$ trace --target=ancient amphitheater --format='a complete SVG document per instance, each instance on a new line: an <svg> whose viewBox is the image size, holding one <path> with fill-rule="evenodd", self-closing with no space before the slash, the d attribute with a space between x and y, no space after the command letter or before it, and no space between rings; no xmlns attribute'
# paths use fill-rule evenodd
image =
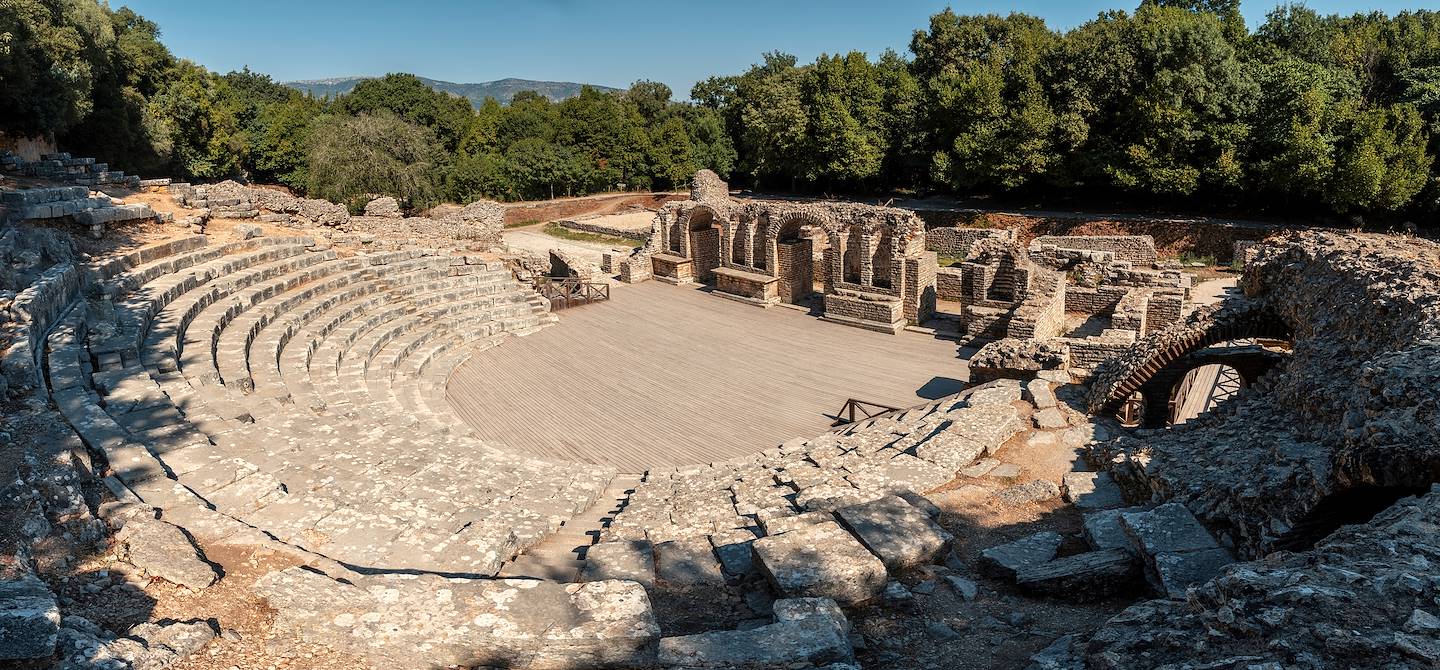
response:
<svg viewBox="0 0 1440 670"><path fill-rule="evenodd" d="M1440 664L1440 416L1440 245L1416 238L1292 229L1234 247L1241 276L1231 290L1161 256L1148 236L1034 237L1012 230L939 226L897 207L737 198L711 173L697 174L691 197L663 204L636 248L558 248L547 258L505 247L505 207L485 202L409 219L382 198L357 217L339 206L230 182L195 186L127 177L64 154L29 163L7 156L0 240L0 395L4 395L0 662L33 668L1039 668L1416 668Z"/></svg>

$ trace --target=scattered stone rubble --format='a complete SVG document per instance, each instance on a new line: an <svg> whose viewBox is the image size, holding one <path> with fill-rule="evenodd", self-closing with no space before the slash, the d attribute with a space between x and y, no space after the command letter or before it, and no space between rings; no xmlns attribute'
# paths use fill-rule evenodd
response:
<svg viewBox="0 0 1440 670"><path fill-rule="evenodd" d="M110 170L108 164L97 162L95 158L75 157L66 152L43 154L39 160L27 161L21 156L8 152L0 152L0 171L15 173L34 178L66 182L84 186L118 185L137 189L144 184L138 175L126 175L123 171Z"/></svg>

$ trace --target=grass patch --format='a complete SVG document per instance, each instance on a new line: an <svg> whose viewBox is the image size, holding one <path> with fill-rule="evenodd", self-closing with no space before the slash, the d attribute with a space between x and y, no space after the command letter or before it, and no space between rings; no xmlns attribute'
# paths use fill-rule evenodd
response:
<svg viewBox="0 0 1440 670"><path fill-rule="evenodd" d="M961 265L966 260L962 257L940 254L938 257L938 265L941 267L952 267Z"/></svg>
<svg viewBox="0 0 1440 670"><path fill-rule="evenodd" d="M535 219L531 219L518 222L510 223L503 225L506 229L530 226L539 224L541 220Z"/></svg>
<svg viewBox="0 0 1440 670"><path fill-rule="evenodd" d="M1217 261L1215 255L1197 255L1190 252L1182 252L1178 257L1178 261L1188 266L1192 263L1201 263L1206 267L1212 267L1216 265Z"/></svg>
<svg viewBox="0 0 1440 670"><path fill-rule="evenodd" d="M548 235L570 241L596 243L614 246L634 247L640 246L640 242L636 240L582 231L578 231L563 227L557 223L549 223L544 226L543 232Z"/></svg>

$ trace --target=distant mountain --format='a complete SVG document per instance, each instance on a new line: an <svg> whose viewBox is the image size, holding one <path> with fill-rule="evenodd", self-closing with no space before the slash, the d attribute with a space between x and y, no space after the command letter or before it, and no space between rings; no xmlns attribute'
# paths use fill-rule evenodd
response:
<svg viewBox="0 0 1440 670"><path fill-rule="evenodd" d="M492 97L501 103L508 104L516 93L526 90L533 90L553 101L558 101L579 95L584 83L540 81L510 78L480 83L455 83L418 77L433 89L469 99L473 105L478 107L486 97ZM347 77L283 82L284 85L318 97L335 97L349 92L360 82L373 77ZM622 90L610 87L591 85L595 89L605 92Z"/></svg>

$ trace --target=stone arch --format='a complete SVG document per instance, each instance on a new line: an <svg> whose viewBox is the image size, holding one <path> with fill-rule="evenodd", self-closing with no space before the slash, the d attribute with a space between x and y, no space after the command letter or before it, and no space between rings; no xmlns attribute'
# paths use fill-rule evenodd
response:
<svg viewBox="0 0 1440 670"><path fill-rule="evenodd" d="M713 279L715 268L721 266L726 251L723 246L726 237L725 230L729 224L716 210L707 205L697 205L686 212L682 219L688 242L686 251L694 266L695 277L701 281L709 281Z"/></svg>
<svg viewBox="0 0 1440 670"><path fill-rule="evenodd" d="M1266 310L1247 309L1219 315L1212 313L1207 321L1176 329L1171 329L1137 342L1130 352L1105 364L1107 369L1097 371L1097 383L1091 399L1092 412L1114 416L1127 398L1138 391L1146 396L1145 417L1141 424L1149 428L1164 424L1171 386L1184 374L1199 366L1219 362L1236 367L1252 384L1255 377L1275 364L1274 358L1255 354L1248 357L1204 352L1215 345L1229 341L1253 339L1293 341L1293 330L1283 321Z"/></svg>
<svg viewBox="0 0 1440 670"><path fill-rule="evenodd" d="M813 294L814 278L814 235L802 235L802 230L808 227L824 232L828 239L830 232L823 219L806 212L789 212L773 218L766 232L766 248L773 250L772 257L776 259L771 275L780 279L778 291L783 302L795 304L802 303Z"/></svg>

